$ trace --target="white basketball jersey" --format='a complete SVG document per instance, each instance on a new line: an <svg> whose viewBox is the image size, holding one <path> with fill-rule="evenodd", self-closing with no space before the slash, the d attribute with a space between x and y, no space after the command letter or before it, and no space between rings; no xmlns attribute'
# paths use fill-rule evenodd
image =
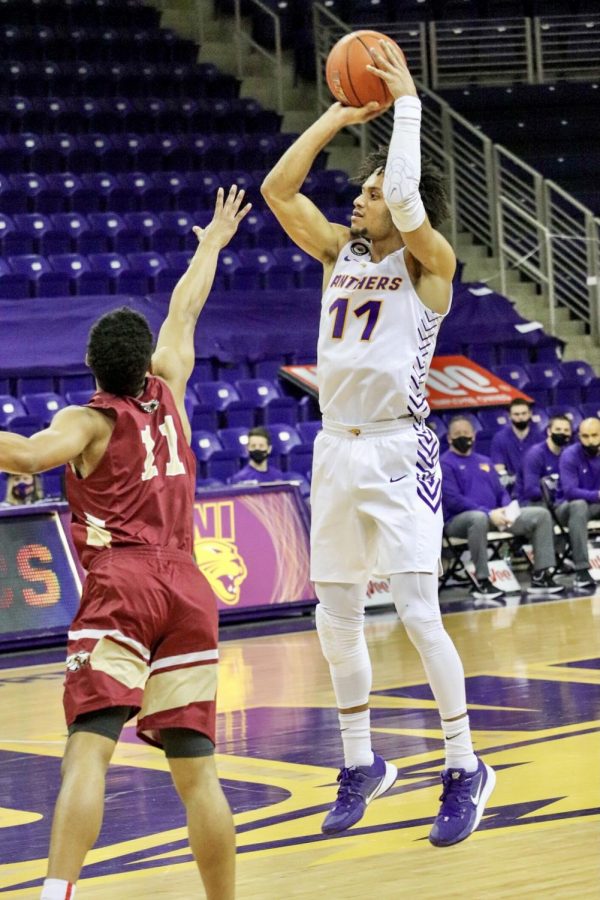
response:
<svg viewBox="0 0 600 900"><path fill-rule="evenodd" d="M350 425L396 419L410 413L418 417L426 417L430 411L425 394L425 384L439 329L444 317L425 307L414 290L404 259L404 248L389 255L380 262L372 262L369 242L356 238L346 244L340 253L328 285L323 293L319 333L317 373L320 405L323 416L336 422Z"/></svg>

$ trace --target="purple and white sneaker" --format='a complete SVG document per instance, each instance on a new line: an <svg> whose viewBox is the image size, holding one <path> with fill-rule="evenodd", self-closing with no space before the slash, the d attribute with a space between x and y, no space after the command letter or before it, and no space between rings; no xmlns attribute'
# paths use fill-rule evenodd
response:
<svg viewBox="0 0 600 900"><path fill-rule="evenodd" d="M361 819L369 803L389 789L397 778L397 767L375 754L372 766L356 766L341 769L337 779L340 783L337 798L322 824L321 829L324 834L333 834L346 830Z"/></svg>
<svg viewBox="0 0 600 900"><path fill-rule="evenodd" d="M478 758L478 766L475 772L468 773L463 769L450 768L442 771L443 792L440 798L441 806L429 835L430 842L436 846L449 846L467 838L478 826L487 802L495 786L496 778L494 770Z"/></svg>

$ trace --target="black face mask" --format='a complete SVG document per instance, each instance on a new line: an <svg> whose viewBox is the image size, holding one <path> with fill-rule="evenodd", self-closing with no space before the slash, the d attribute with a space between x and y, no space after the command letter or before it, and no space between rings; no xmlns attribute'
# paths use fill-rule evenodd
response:
<svg viewBox="0 0 600 900"><path fill-rule="evenodd" d="M24 501L32 495L34 491L34 486L32 483L22 482L16 482L12 489L12 494L13 498L19 501Z"/></svg>
<svg viewBox="0 0 600 900"><path fill-rule="evenodd" d="M569 435L562 433L551 433L550 438L553 444L557 447L562 447L569 443L571 439Z"/></svg>
<svg viewBox="0 0 600 900"><path fill-rule="evenodd" d="M474 439L466 436L459 436L451 441L452 446L460 453L465 453L469 451L473 445Z"/></svg>
<svg viewBox="0 0 600 900"><path fill-rule="evenodd" d="M249 456L251 460L258 464L263 463L267 458L269 454L267 450L249 450Z"/></svg>
<svg viewBox="0 0 600 900"><path fill-rule="evenodd" d="M511 421L513 427L519 431L524 431L529 427L531 423L531 419L524 421Z"/></svg>
<svg viewBox="0 0 600 900"><path fill-rule="evenodd" d="M596 457L598 454L600 449L600 445L597 444L585 445L582 444L583 449L586 454L591 457Z"/></svg>

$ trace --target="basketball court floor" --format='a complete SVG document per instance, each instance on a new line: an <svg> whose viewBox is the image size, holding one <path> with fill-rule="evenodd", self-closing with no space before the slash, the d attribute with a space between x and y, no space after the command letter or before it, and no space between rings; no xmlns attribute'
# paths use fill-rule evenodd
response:
<svg viewBox="0 0 600 900"><path fill-rule="evenodd" d="M310 616L269 625L228 627L222 632L218 768L235 815L238 838L238 900L286 900L290 898L337 900L390 900L398 898L465 898L469 899L600 898L600 602L600 595L489 609L449 612L444 620L463 657L476 748L496 770L499 778L479 830L462 844L446 849L433 848L426 839L438 802L443 751L435 708L416 654L391 611L373 611L366 621L374 668L373 721L375 749L397 764L401 775L392 791L371 805L361 823L335 838L321 836L320 823L335 794L340 745L328 674ZM65 737L61 701L64 652L59 649L0 657L0 897L34 900L44 875L51 817ZM204 896L187 844L183 816L161 753L136 741L133 727L126 727L109 774L105 820L97 847L90 853L78 887L78 900L186 899Z"/></svg>

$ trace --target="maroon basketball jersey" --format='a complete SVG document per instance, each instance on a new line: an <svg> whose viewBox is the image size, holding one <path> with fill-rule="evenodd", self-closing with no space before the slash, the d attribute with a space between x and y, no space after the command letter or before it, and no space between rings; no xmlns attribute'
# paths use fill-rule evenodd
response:
<svg viewBox="0 0 600 900"><path fill-rule="evenodd" d="M113 432L104 455L94 472L83 480L67 465L66 490L72 514L72 531L76 548L84 567L88 568L96 554L109 547L148 545L193 553L193 504L195 488L195 457L186 439L172 393L166 383L155 377L147 377L144 393L138 398L116 396L99 390L86 405L95 409L111 411L115 419Z"/></svg>

